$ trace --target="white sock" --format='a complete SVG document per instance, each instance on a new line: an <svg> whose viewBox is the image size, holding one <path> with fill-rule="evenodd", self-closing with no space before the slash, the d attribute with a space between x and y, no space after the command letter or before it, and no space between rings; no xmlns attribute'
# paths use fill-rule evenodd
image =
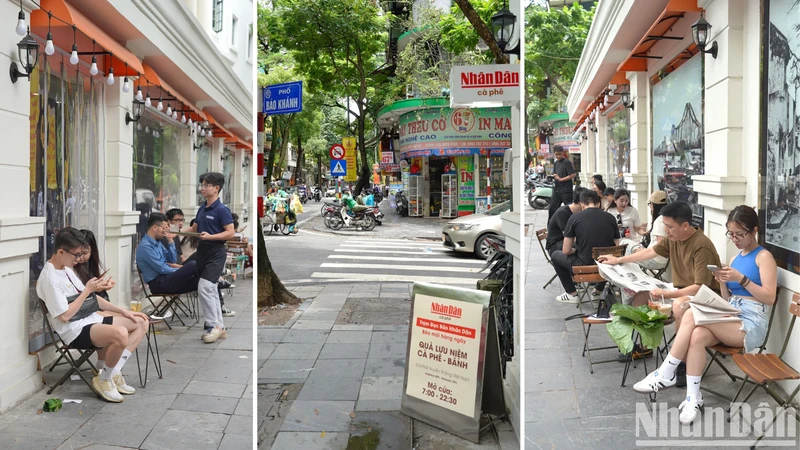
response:
<svg viewBox="0 0 800 450"><path fill-rule="evenodd" d="M112 373L114 368L109 366L104 363L103 368L97 367L102 370L100 374L100 379L106 380L110 380L112 376Z"/></svg>
<svg viewBox="0 0 800 450"><path fill-rule="evenodd" d="M670 354L668 354L665 360L659 368L658 371L662 378L669 380L673 378L676 370L678 366L682 361Z"/></svg>
<svg viewBox="0 0 800 450"><path fill-rule="evenodd" d="M105 367L105 361L103 360L98 359L96 364L95 366L99 372L101 370Z"/></svg>
<svg viewBox="0 0 800 450"><path fill-rule="evenodd" d="M112 377L113 376L114 376L121 373L121 370L128 358L132 353L128 349L124 349L119 361L113 369Z"/></svg>
<svg viewBox="0 0 800 450"><path fill-rule="evenodd" d="M690 397L696 400L702 400L702 396L700 392L700 388L701 376L693 376L687 375L686 378L687 394L687 398Z"/></svg>

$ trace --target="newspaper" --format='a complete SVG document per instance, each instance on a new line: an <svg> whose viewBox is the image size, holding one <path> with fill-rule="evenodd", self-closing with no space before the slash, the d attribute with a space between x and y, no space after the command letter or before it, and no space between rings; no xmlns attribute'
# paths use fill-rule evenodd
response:
<svg viewBox="0 0 800 450"><path fill-rule="evenodd" d="M674 286L670 283L665 282L649 276L644 273L638 264L632 263L613 265L598 263L599 272L603 278L615 285L636 292L648 292L654 289L675 290Z"/></svg>
<svg viewBox="0 0 800 450"><path fill-rule="evenodd" d="M732 306L726 301L707 286L702 285L698 293L689 299L689 306L692 310L695 324L700 325L727 322L733 322L741 320L737 316L742 312Z"/></svg>

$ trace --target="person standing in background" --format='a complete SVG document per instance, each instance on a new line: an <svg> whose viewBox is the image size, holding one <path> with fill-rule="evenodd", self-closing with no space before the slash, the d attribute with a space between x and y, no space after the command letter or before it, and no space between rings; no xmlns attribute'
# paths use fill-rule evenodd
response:
<svg viewBox="0 0 800 450"><path fill-rule="evenodd" d="M556 159L553 170L553 173L555 185L548 214L548 223L555 212L562 204L568 205L572 202L573 192L573 180L576 176L576 172L572 164L562 146L557 145L553 148Z"/></svg>

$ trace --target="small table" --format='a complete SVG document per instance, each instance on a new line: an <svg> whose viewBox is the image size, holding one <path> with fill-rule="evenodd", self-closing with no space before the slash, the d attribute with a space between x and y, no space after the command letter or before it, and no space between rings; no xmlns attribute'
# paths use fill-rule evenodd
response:
<svg viewBox="0 0 800 450"><path fill-rule="evenodd" d="M149 318L148 329L145 336L147 340L147 349L145 366L144 377L142 377L142 373L140 365L138 347L136 348L137 366L141 387L146 388L150 356L153 355L153 361L159 377L159 379L163 378L162 365L161 367L160 355L158 347L156 331L154 325L161 323L165 323L163 319L155 319ZM152 336L152 343L151 340L151 334Z"/></svg>

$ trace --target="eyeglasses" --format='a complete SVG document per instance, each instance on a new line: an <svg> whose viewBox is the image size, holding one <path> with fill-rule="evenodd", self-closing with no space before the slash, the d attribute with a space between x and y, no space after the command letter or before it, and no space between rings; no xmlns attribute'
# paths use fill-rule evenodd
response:
<svg viewBox="0 0 800 450"><path fill-rule="evenodd" d="M653 205L653 202L649 201L647 203L648 207L649 206Z"/></svg>
<svg viewBox="0 0 800 450"><path fill-rule="evenodd" d="M170 219L169 222L172 223L184 223L185 221L185 219L183 218L179 219Z"/></svg>
<svg viewBox="0 0 800 450"><path fill-rule="evenodd" d="M750 233L744 232L739 232L735 233L729 231L725 233L725 235L728 239L735 240L739 240L743 238L749 234Z"/></svg>
<svg viewBox="0 0 800 450"><path fill-rule="evenodd" d="M76 259L80 259L83 255L83 253L81 252L77 253L73 253L66 250L64 250L64 251L72 256Z"/></svg>
<svg viewBox="0 0 800 450"><path fill-rule="evenodd" d="M199 186L202 188L210 188L215 186L213 185L204 183Z"/></svg>

